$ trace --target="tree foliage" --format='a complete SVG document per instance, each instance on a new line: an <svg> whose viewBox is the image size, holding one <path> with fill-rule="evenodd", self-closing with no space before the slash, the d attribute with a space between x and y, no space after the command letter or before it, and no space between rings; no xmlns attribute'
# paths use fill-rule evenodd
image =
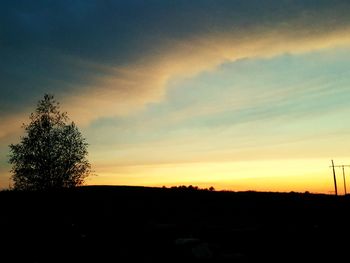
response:
<svg viewBox="0 0 350 263"><path fill-rule="evenodd" d="M88 153L86 140L82 136L74 122L70 122L65 112L60 112L60 105L54 98L54 96L46 94L43 99L38 102L35 112L30 115L30 124L23 124L26 134L21 139L20 143L10 145L10 157L9 161L12 165L12 178L14 182L14 188L18 190L45 190L78 186L83 184L86 177L90 174L91 167L86 157Z"/></svg>

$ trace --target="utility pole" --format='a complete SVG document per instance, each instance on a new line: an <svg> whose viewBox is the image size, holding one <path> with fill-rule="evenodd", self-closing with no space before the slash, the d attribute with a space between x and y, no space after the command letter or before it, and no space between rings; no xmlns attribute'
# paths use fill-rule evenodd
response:
<svg viewBox="0 0 350 263"><path fill-rule="evenodd" d="M345 171L345 167L350 167L350 165L334 165L333 159L332 162L332 166L329 167L332 167L333 171L334 182L335 188L335 193L337 196L337 185L336 180L335 167L337 167L342 168L343 178L344 190L345 196L347 193L346 184Z"/></svg>
<svg viewBox="0 0 350 263"><path fill-rule="evenodd" d="M344 188L344 194L346 195L347 194L346 187L346 183L345 174L344 165L342 165L343 178Z"/></svg>
<svg viewBox="0 0 350 263"><path fill-rule="evenodd" d="M331 160L332 164L333 173L334 181L335 193L336 197L338 195L337 188L336 176L335 172L335 168L333 160Z"/></svg>

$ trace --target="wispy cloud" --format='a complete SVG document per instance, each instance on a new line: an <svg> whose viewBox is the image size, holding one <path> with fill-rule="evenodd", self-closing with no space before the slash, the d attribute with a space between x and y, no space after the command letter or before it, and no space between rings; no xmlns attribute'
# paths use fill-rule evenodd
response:
<svg viewBox="0 0 350 263"><path fill-rule="evenodd" d="M38 5L21 5L16 9L10 5L10 12L3 19L7 22L14 21L13 30L23 36L27 44L19 45L20 39L10 34L8 30L3 30L8 39L2 41L3 50L8 52L1 66L3 70L2 87L4 94L3 100L10 100L18 106L5 106L2 116L10 109L26 108L45 92L52 92L57 94L74 120L86 124L100 117L124 115L143 108L145 104L162 100L168 81L174 78L190 77L204 71L212 70L223 63L249 57L268 57L287 52L296 53L348 44L350 40L349 20L345 9L346 1L337 1L330 10L326 1L313 6L312 1L299 4L288 2L283 6L272 1L263 5L257 2L246 3L239 1L232 3L225 1L214 5L205 1L200 5L180 3L175 9L172 5L150 3L143 11L137 7L142 3L103 5L92 0L85 4L72 5L55 4L57 9L67 16L66 22L54 14L53 8L46 9ZM125 17L121 15L123 9L135 12L141 16ZM120 25L130 26L130 33L124 28ZM166 18L161 14L160 9L170 17ZM182 27L175 27L174 22L179 22ZM91 35L87 29L93 25L97 26L91 28ZM146 19L145 25L141 24L142 18ZM161 21L160 16L165 20L165 26ZM6 124L0 124L3 131ZM134 39L139 35L139 43ZM17 100L10 97L18 95ZM130 48L126 49L127 42ZM131 22L131 17L136 20Z"/></svg>
<svg viewBox="0 0 350 263"><path fill-rule="evenodd" d="M80 83L77 87L67 90L69 96L63 98L63 104L74 119L81 123L86 124L98 118L124 115L138 110L148 103L160 101L164 96L168 81L174 78L181 78L194 76L204 71L212 70L223 63L251 57L269 57L285 53L298 53L336 46L350 44L350 30L346 28L337 31L327 32L309 32L306 38L303 33L297 35L294 31L291 35L282 30L277 29L257 35L252 34L247 37L238 37L229 33L221 34L188 40L180 43L175 42L170 48L157 56L150 57L142 61L137 61L126 67L91 66L97 70L101 70L103 74L95 74L88 83ZM59 96L64 96L62 92L58 91ZM83 63L80 59L79 63Z"/></svg>

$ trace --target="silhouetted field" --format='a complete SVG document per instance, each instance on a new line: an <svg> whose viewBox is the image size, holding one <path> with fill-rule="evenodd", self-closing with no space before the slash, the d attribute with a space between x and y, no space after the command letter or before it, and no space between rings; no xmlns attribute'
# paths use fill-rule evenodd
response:
<svg viewBox="0 0 350 263"><path fill-rule="evenodd" d="M52 193L18 192L0 192L1 262L130 262L134 260L141 262L160 260L164 262L180 262L184 260L201 261L254 262L289 261L293 262L327 260L334 262L348 257L350 225L350 197L289 193L231 192L218 192L171 189L132 187L81 187L81 188Z"/></svg>

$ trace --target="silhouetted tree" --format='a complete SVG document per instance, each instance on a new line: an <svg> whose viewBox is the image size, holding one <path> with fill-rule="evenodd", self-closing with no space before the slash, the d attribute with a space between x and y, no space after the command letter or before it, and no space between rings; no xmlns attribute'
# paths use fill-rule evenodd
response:
<svg viewBox="0 0 350 263"><path fill-rule="evenodd" d="M14 189L21 190L44 190L78 186L83 184L84 180L90 173L91 166L86 158L87 154L87 144L76 126L73 122L68 123L69 120L66 112L61 113L59 104L52 95L46 94L43 99L38 102L35 112L30 115L31 122L23 125L26 135L21 138L20 144L10 144L10 157L9 161L12 165L12 178L14 182Z"/></svg>

